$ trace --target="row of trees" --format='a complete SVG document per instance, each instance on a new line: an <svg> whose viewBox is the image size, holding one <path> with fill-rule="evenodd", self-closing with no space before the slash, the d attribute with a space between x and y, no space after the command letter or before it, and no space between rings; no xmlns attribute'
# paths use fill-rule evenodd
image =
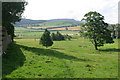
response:
<svg viewBox="0 0 120 80"><path fill-rule="evenodd" d="M51 34L52 40L54 41L58 41L65 40L64 36L63 36L58 30L56 34L54 33Z"/></svg>
<svg viewBox="0 0 120 80"><path fill-rule="evenodd" d="M109 28L108 28L111 32L112 39L113 38L118 38L116 39L120 38L120 26L119 28L120 24L111 24Z"/></svg>
<svg viewBox="0 0 120 80"><path fill-rule="evenodd" d="M51 34L52 40L55 41L68 40L66 39L71 40L72 37L66 34L67 35L62 35L58 30L56 34L54 33Z"/></svg>
<svg viewBox="0 0 120 80"><path fill-rule="evenodd" d="M66 39L70 40L72 37L68 35L62 35L58 30L56 34L54 33L53 32L50 36L50 30L49 32L46 28L43 34L40 39L40 44L41 44L46 47L51 46L52 46L53 42L53 41L57 41L66 40Z"/></svg>

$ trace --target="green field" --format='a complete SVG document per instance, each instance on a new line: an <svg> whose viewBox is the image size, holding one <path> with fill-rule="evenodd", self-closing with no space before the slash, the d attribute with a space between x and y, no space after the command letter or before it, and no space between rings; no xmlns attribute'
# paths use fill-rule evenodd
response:
<svg viewBox="0 0 120 80"><path fill-rule="evenodd" d="M43 33L44 31L45 30L40 30L30 29L26 28L16 27L15 29L15 33L16 37L14 38L21 39L35 39L35 38L39 39ZM65 34L73 34L74 36L72 37L76 37L75 33L76 34L78 34L78 31L59 31L60 33ZM52 33L56 33L58 31L49 31Z"/></svg>
<svg viewBox="0 0 120 80"><path fill-rule="evenodd" d="M54 43L52 47L46 48L41 45L39 45L39 39L43 33L43 30L30 29L26 28L22 28L18 27L20 28L15 28L15 35L18 37L15 37L14 41L16 42L12 43L11 43L6 52L7 53L3 55L3 78L117 78L118 76L118 53L120 50L119 48L118 50L118 40L114 39L115 43L113 44L106 44L105 46L101 47L100 46L98 51L94 50L94 47L88 39L79 38L81 37L78 35L74 35L78 33L78 31L59 31L63 34L74 34L72 40L68 41L69 40L61 41L54 41ZM51 33L54 32L54 33L57 31L50 31Z"/></svg>
<svg viewBox="0 0 120 80"><path fill-rule="evenodd" d="M118 76L118 51L120 51L118 48L118 39L117 41L116 39L114 44L106 44L105 46L101 47L100 47L98 51L94 50L94 46L86 39L78 38L80 39L73 39L70 41L54 41L54 43L52 47L46 48L40 45L39 46L39 42L38 38L36 41L33 39L15 39L15 43L10 44L9 48L3 56L3 78L117 78Z"/></svg>

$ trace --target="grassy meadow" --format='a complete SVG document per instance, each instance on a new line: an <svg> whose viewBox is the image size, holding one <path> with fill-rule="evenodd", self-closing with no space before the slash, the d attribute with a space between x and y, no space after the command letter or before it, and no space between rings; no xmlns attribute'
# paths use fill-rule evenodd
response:
<svg viewBox="0 0 120 80"><path fill-rule="evenodd" d="M46 48L40 45L39 44L39 39L15 39L15 42L11 44L6 52L7 53L3 55L3 78L117 78L118 76L118 50L119 52L118 45L118 40L113 40L116 42L113 44L107 44L104 46L103 47L99 47L99 50L98 51L94 50L94 47L89 40L81 38L77 39L72 39L71 41L65 40L67 41L54 41L54 43L52 47Z"/></svg>
<svg viewBox="0 0 120 80"><path fill-rule="evenodd" d="M73 34L71 40L59 41L54 41L54 44L50 47L46 48L41 45L39 45L39 39L43 33L43 30L32 29L24 28L15 28L15 34L16 36L14 40L15 42L10 44L7 51L6 50L6 54L3 54L3 68L3 78L117 78L118 76L118 53L120 50L119 48L118 50L118 40L116 39L114 39L115 43L113 44L105 44L105 46L101 47L100 46L98 51L97 52L94 48L94 47L88 39L80 38L80 36L75 34L78 34L78 31L59 31L63 34ZM52 32L56 33L56 31L51 31L52 34Z"/></svg>

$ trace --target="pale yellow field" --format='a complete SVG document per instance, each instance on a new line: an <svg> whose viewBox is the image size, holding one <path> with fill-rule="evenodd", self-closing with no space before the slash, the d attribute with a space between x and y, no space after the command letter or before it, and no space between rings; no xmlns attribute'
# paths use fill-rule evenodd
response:
<svg viewBox="0 0 120 80"><path fill-rule="evenodd" d="M68 27L68 30L80 30L80 26L75 26L77 27ZM32 28L36 29L40 28L45 29L49 27L56 27L54 26L47 26L43 27L26 27L28 28ZM64 28L59 28L47 29L50 30L66 30L65 26Z"/></svg>

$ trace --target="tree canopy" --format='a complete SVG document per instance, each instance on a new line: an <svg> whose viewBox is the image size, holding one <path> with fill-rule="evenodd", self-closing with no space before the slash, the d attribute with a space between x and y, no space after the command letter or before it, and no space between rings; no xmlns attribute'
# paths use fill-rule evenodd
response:
<svg viewBox="0 0 120 80"><path fill-rule="evenodd" d="M93 11L89 12L85 14L83 19L82 20L82 21L86 21L86 22L82 27L80 31L80 34L81 36L89 38L91 42L92 42L95 47L96 51L97 50L99 49L96 47L102 46L106 43L114 43L114 42L111 36L111 31L107 29L108 25L108 24L104 22L104 16L103 16L99 13L95 11L96 12L91 12Z"/></svg>
<svg viewBox="0 0 120 80"><path fill-rule="evenodd" d="M40 39L40 44L41 44L47 48L47 47L52 46L53 42L51 36L50 37L50 33L46 28L43 34Z"/></svg>
<svg viewBox="0 0 120 80"><path fill-rule="evenodd" d="M56 34L54 33L53 32L51 36L53 41L58 41L65 40L65 38L58 30Z"/></svg>
<svg viewBox="0 0 120 80"><path fill-rule="evenodd" d="M25 7L27 4L27 2L3 2L2 5L2 26L6 28L8 33L10 33L11 36L13 36L14 32L14 26L11 24L15 24L14 23L21 20L21 18L22 14L25 9ZM10 29L12 30L9 30Z"/></svg>

